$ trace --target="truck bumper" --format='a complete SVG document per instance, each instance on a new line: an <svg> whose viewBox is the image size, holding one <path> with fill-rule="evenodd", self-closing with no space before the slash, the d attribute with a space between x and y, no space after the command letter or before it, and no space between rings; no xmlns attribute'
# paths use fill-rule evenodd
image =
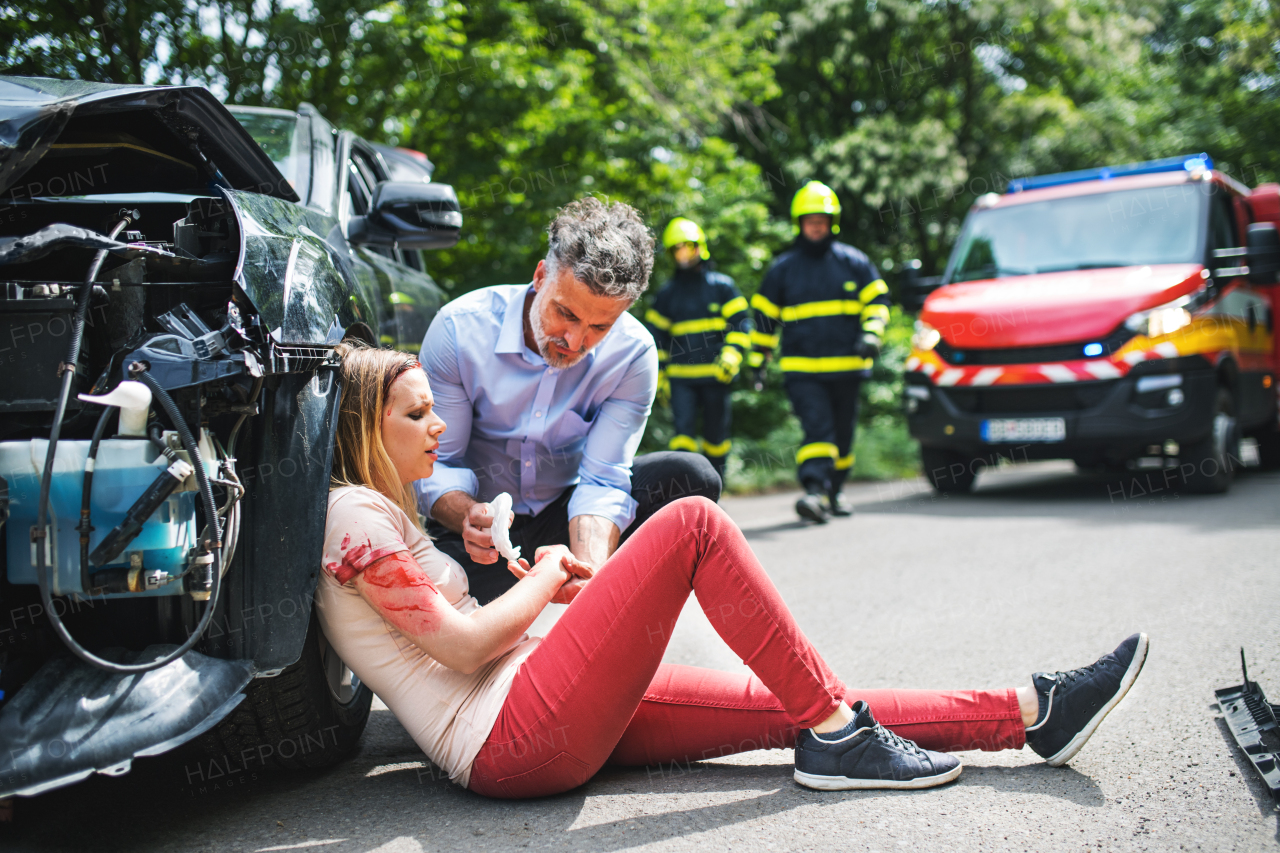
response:
<svg viewBox="0 0 1280 853"><path fill-rule="evenodd" d="M1211 430L1219 384L1215 370L1200 358L1167 361L1160 372L1136 371L1116 380L1037 385L938 387L921 373L907 374L904 400L910 433L922 444L979 456L994 455L1019 460L1068 458L1092 462L1118 461L1146 454L1148 448L1171 440L1183 445L1206 437ZM1063 418L1066 438L1059 441L1025 441L989 442L983 439L982 424L989 419ZM1138 392L1140 379L1154 377L1182 377L1179 385ZM1168 393L1176 387L1181 390L1182 401L1171 405Z"/></svg>

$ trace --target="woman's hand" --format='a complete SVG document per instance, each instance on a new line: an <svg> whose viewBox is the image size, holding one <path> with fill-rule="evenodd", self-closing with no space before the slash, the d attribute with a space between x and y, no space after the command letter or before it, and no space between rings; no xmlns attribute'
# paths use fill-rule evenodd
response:
<svg viewBox="0 0 1280 853"><path fill-rule="evenodd" d="M535 569L542 567L549 571L557 571L562 573L564 579L558 591L551 601L559 604L569 604L585 586L588 581L594 574L594 569L576 558L564 544L540 547L535 552L535 565L531 568L527 560L522 558L517 562L508 561L508 568L518 578L522 578Z"/></svg>

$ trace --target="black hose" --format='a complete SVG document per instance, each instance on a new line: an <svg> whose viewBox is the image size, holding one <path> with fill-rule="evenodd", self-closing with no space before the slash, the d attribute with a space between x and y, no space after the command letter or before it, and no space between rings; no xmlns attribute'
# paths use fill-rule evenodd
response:
<svg viewBox="0 0 1280 853"><path fill-rule="evenodd" d="M50 435L37 505L37 517L32 536L37 556L37 579L41 600L56 635L77 658L102 669L119 674L140 674L166 666L194 647L212 620L220 585L220 572L214 570L209 599L203 616L188 639L172 653L145 664L120 664L100 658L83 648L70 634L53 607L51 584L53 568L46 564L48 533L46 523L54 460L78 359L92 291L92 284L108 252L101 250L95 254L78 300L66 362L62 366L62 382ZM148 375L143 373L140 378L150 387L172 419L185 448L192 458L210 522L208 528L214 531L214 563L217 567L220 534L216 507L196 442L169 395ZM115 226L110 235L114 239L132 219L125 217Z"/></svg>
<svg viewBox="0 0 1280 853"><path fill-rule="evenodd" d="M107 406L100 416L94 431L87 457L82 486L82 497L80 530L80 556L81 588L87 593L91 587L91 580L89 574L89 548L90 534L93 530L91 522L91 495L95 461L103 434L112 414L119 410L115 407Z"/></svg>
<svg viewBox="0 0 1280 853"><path fill-rule="evenodd" d="M206 631L213 617L220 590L221 572L214 570L211 581L210 595L201 619L186 641L176 649L163 657L145 664L120 664L100 658L79 645L71 636L53 609L46 583L41 585L42 600L57 635L79 659L110 672L125 674L138 674L161 668L183 656L196 644ZM140 371L135 378L147 385L172 421L185 450L190 454L207 516L211 520L206 530L214 531L213 539L206 536L204 544L212 553L212 566L220 566L220 529L212 491L196 441L173 400L151 375Z"/></svg>

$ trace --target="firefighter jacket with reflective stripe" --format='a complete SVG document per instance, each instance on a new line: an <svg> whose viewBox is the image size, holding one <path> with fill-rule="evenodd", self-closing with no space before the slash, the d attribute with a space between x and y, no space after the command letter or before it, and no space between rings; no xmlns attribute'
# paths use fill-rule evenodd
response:
<svg viewBox="0 0 1280 853"><path fill-rule="evenodd" d="M769 353L781 343L780 369L788 373L823 374L845 374L870 370L874 360L861 354L863 335L882 336L889 317L889 291L873 263L858 248L832 241L824 253L800 244L800 237L795 246L778 257L767 272L759 292L751 298L756 327L751 340L758 350Z"/></svg>
<svg viewBox="0 0 1280 853"><path fill-rule="evenodd" d="M732 350L730 357L735 364L740 363L751 350L752 319L747 300L741 295L732 279L721 273L705 269L700 265L694 269L680 270L660 289L645 316L657 343L660 365L672 379L714 379L718 371L716 362L723 349Z"/></svg>

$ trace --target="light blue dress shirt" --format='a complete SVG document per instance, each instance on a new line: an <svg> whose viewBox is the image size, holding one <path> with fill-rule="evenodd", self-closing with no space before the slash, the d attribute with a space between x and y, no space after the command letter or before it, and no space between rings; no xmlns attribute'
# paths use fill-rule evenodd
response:
<svg viewBox="0 0 1280 853"><path fill-rule="evenodd" d="M569 486L578 484L568 504L568 516L593 515L607 518L624 531L634 520L637 503L631 496L631 468L656 392L658 365L655 341L647 329L629 313L623 313L601 342L573 367L557 370L524 343L523 305L532 285L501 285L473 291L442 307L425 336L420 357L433 391L436 411L446 423L433 476L414 483L424 515L445 492L460 490L486 502L505 490L512 495L516 514L538 514Z"/></svg>

